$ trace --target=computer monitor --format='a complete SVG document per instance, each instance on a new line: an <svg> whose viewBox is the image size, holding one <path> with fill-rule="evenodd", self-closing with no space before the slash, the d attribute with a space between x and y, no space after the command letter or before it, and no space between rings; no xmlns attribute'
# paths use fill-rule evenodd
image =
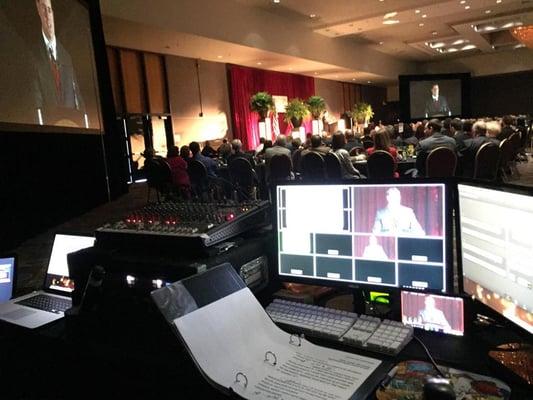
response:
<svg viewBox="0 0 533 400"><path fill-rule="evenodd" d="M0 256L0 303L6 302L10 300L12 296L15 282L15 269L16 269L14 256Z"/></svg>
<svg viewBox="0 0 533 400"><path fill-rule="evenodd" d="M443 183L396 183L312 184L290 184L278 186L276 191L278 259L278 273L281 280L312 284L357 286L364 285L393 288L411 288L444 292L450 289L451 273L450 222L451 218L447 186Z"/></svg>
<svg viewBox="0 0 533 400"><path fill-rule="evenodd" d="M531 233L533 225L533 196L529 193L521 192L516 189L483 187L475 184L458 184L460 243L463 291L530 333L533 333L533 237Z"/></svg>
<svg viewBox="0 0 533 400"><path fill-rule="evenodd" d="M464 310L464 303L461 297L437 295L429 293L405 291L401 291L401 308L402 322L407 325L426 330L459 336L463 336L465 331Z"/></svg>
<svg viewBox="0 0 533 400"><path fill-rule="evenodd" d="M75 287L75 283L69 276L68 262L67 258L68 254L85 248L92 247L95 241L95 237L76 235L56 234L55 236L45 282L45 288L62 292L71 293Z"/></svg>

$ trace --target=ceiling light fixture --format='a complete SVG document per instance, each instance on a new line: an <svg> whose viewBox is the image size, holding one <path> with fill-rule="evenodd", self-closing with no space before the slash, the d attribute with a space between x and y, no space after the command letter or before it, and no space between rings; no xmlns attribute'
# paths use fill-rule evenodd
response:
<svg viewBox="0 0 533 400"><path fill-rule="evenodd" d="M433 31L432 34L434 36L435 36L439 33L437 31Z"/></svg>
<svg viewBox="0 0 533 400"><path fill-rule="evenodd" d="M368 85L369 84L373 83L371 81L367 81Z"/></svg>
<svg viewBox="0 0 533 400"><path fill-rule="evenodd" d="M417 26L422 27L424 26L424 23L418 23L420 24Z"/></svg>
<svg viewBox="0 0 533 400"><path fill-rule="evenodd" d="M427 18L427 14L423 14L422 17L423 18Z"/></svg>
<svg viewBox="0 0 533 400"><path fill-rule="evenodd" d="M388 19L394 17L399 13L397 12L390 12L386 14L385 14L383 18L386 19Z"/></svg>
<svg viewBox="0 0 533 400"><path fill-rule="evenodd" d="M262 65L262 62L257 62L257 65Z"/></svg>
<svg viewBox="0 0 533 400"><path fill-rule="evenodd" d="M217 58L220 59L224 57L222 55L218 55Z"/></svg>
<svg viewBox="0 0 533 400"><path fill-rule="evenodd" d="M527 26L523 26L517 27L511 30L511 34L521 43L530 48L533 48L533 25L529 25Z"/></svg>
<svg viewBox="0 0 533 400"><path fill-rule="evenodd" d="M416 12L414 13L418 14L422 11L418 9L414 11Z"/></svg>
<svg viewBox="0 0 533 400"><path fill-rule="evenodd" d="M380 40L379 45L383 45L384 43L385 42L381 41Z"/></svg>
<svg viewBox="0 0 533 400"><path fill-rule="evenodd" d="M273 0L273 3L277 3L275 4L280 3L281 0Z"/></svg>
<svg viewBox="0 0 533 400"><path fill-rule="evenodd" d="M484 13L489 14L493 11L489 9L489 10L484 11L486 12Z"/></svg>
<svg viewBox="0 0 533 400"><path fill-rule="evenodd" d="M456 48L452 48L454 47L450 48L446 51L449 53L456 52L459 50Z"/></svg>
<svg viewBox="0 0 533 400"><path fill-rule="evenodd" d="M474 49L476 48L476 46L472 44L471 44L464 46L460 49L464 51Z"/></svg>
<svg viewBox="0 0 533 400"><path fill-rule="evenodd" d="M461 0L460 3L461 4L465 4L466 2L466 0Z"/></svg>
<svg viewBox="0 0 533 400"><path fill-rule="evenodd" d="M465 10L467 10L471 8L469 7L471 6L467 5L465 6Z"/></svg>
<svg viewBox="0 0 533 400"><path fill-rule="evenodd" d="M466 42L462 39L460 39L455 41L451 44L454 45L459 45L464 43Z"/></svg>
<svg viewBox="0 0 533 400"><path fill-rule="evenodd" d="M497 5L498 4L502 3L502 0L496 0Z"/></svg>
<svg viewBox="0 0 533 400"><path fill-rule="evenodd" d="M316 16L316 14L310 14L309 17L311 18L315 18Z"/></svg>
<svg viewBox="0 0 533 400"><path fill-rule="evenodd" d="M388 19L388 20L383 21L383 24L388 25L390 25L400 23L400 21L398 20L392 20Z"/></svg>

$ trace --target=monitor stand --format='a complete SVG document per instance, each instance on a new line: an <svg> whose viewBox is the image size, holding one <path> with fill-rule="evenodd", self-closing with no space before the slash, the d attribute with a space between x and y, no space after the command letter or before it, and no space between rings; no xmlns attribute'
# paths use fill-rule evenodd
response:
<svg viewBox="0 0 533 400"><path fill-rule="evenodd" d="M506 343L498 346L496 349L489 352L489 357L501 366L502 366L523 380L529 385L533 385L533 348L530 344L518 343Z"/></svg>

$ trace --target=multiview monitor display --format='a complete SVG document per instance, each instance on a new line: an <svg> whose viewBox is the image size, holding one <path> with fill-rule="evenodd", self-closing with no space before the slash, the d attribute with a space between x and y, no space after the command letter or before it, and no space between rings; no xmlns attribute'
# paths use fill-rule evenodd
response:
<svg viewBox="0 0 533 400"><path fill-rule="evenodd" d="M448 261L447 257L446 186L440 183L423 184L305 185L285 185L277 187L278 271L281 278L290 277L306 280L317 280L443 291L447 291Z"/></svg>
<svg viewBox="0 0 533 400"><path fill-rule="evenodd" d="M462 256L463 282L465 292L491 308L528 332L533 334L533 237L531 231L533 224L533 200L531 196L463 184L458 184Z"/></svg>

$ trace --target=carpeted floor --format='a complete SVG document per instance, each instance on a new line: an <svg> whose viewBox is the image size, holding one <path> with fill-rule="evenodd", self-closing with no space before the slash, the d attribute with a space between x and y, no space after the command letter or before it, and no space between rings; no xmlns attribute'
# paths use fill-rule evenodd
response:
<svg viewBox="0 0 533 400"><path fill-rule="evenodd" d="M129 193L112 202L108 203L30 239L20 245L14 251L18 256L18 276L16 290L16 295L20 295L35 289L39 289L42 285L50 254L53 240L55 233L66 233L71 232L92 235L95 229L107 222L118 218L125 214L129 211L140 207L147 203L147 186L143 183L130 185ZM529 162L517 165L521 176L513 178L509 183L533 187L533 161L529 155Z"/></svg>

